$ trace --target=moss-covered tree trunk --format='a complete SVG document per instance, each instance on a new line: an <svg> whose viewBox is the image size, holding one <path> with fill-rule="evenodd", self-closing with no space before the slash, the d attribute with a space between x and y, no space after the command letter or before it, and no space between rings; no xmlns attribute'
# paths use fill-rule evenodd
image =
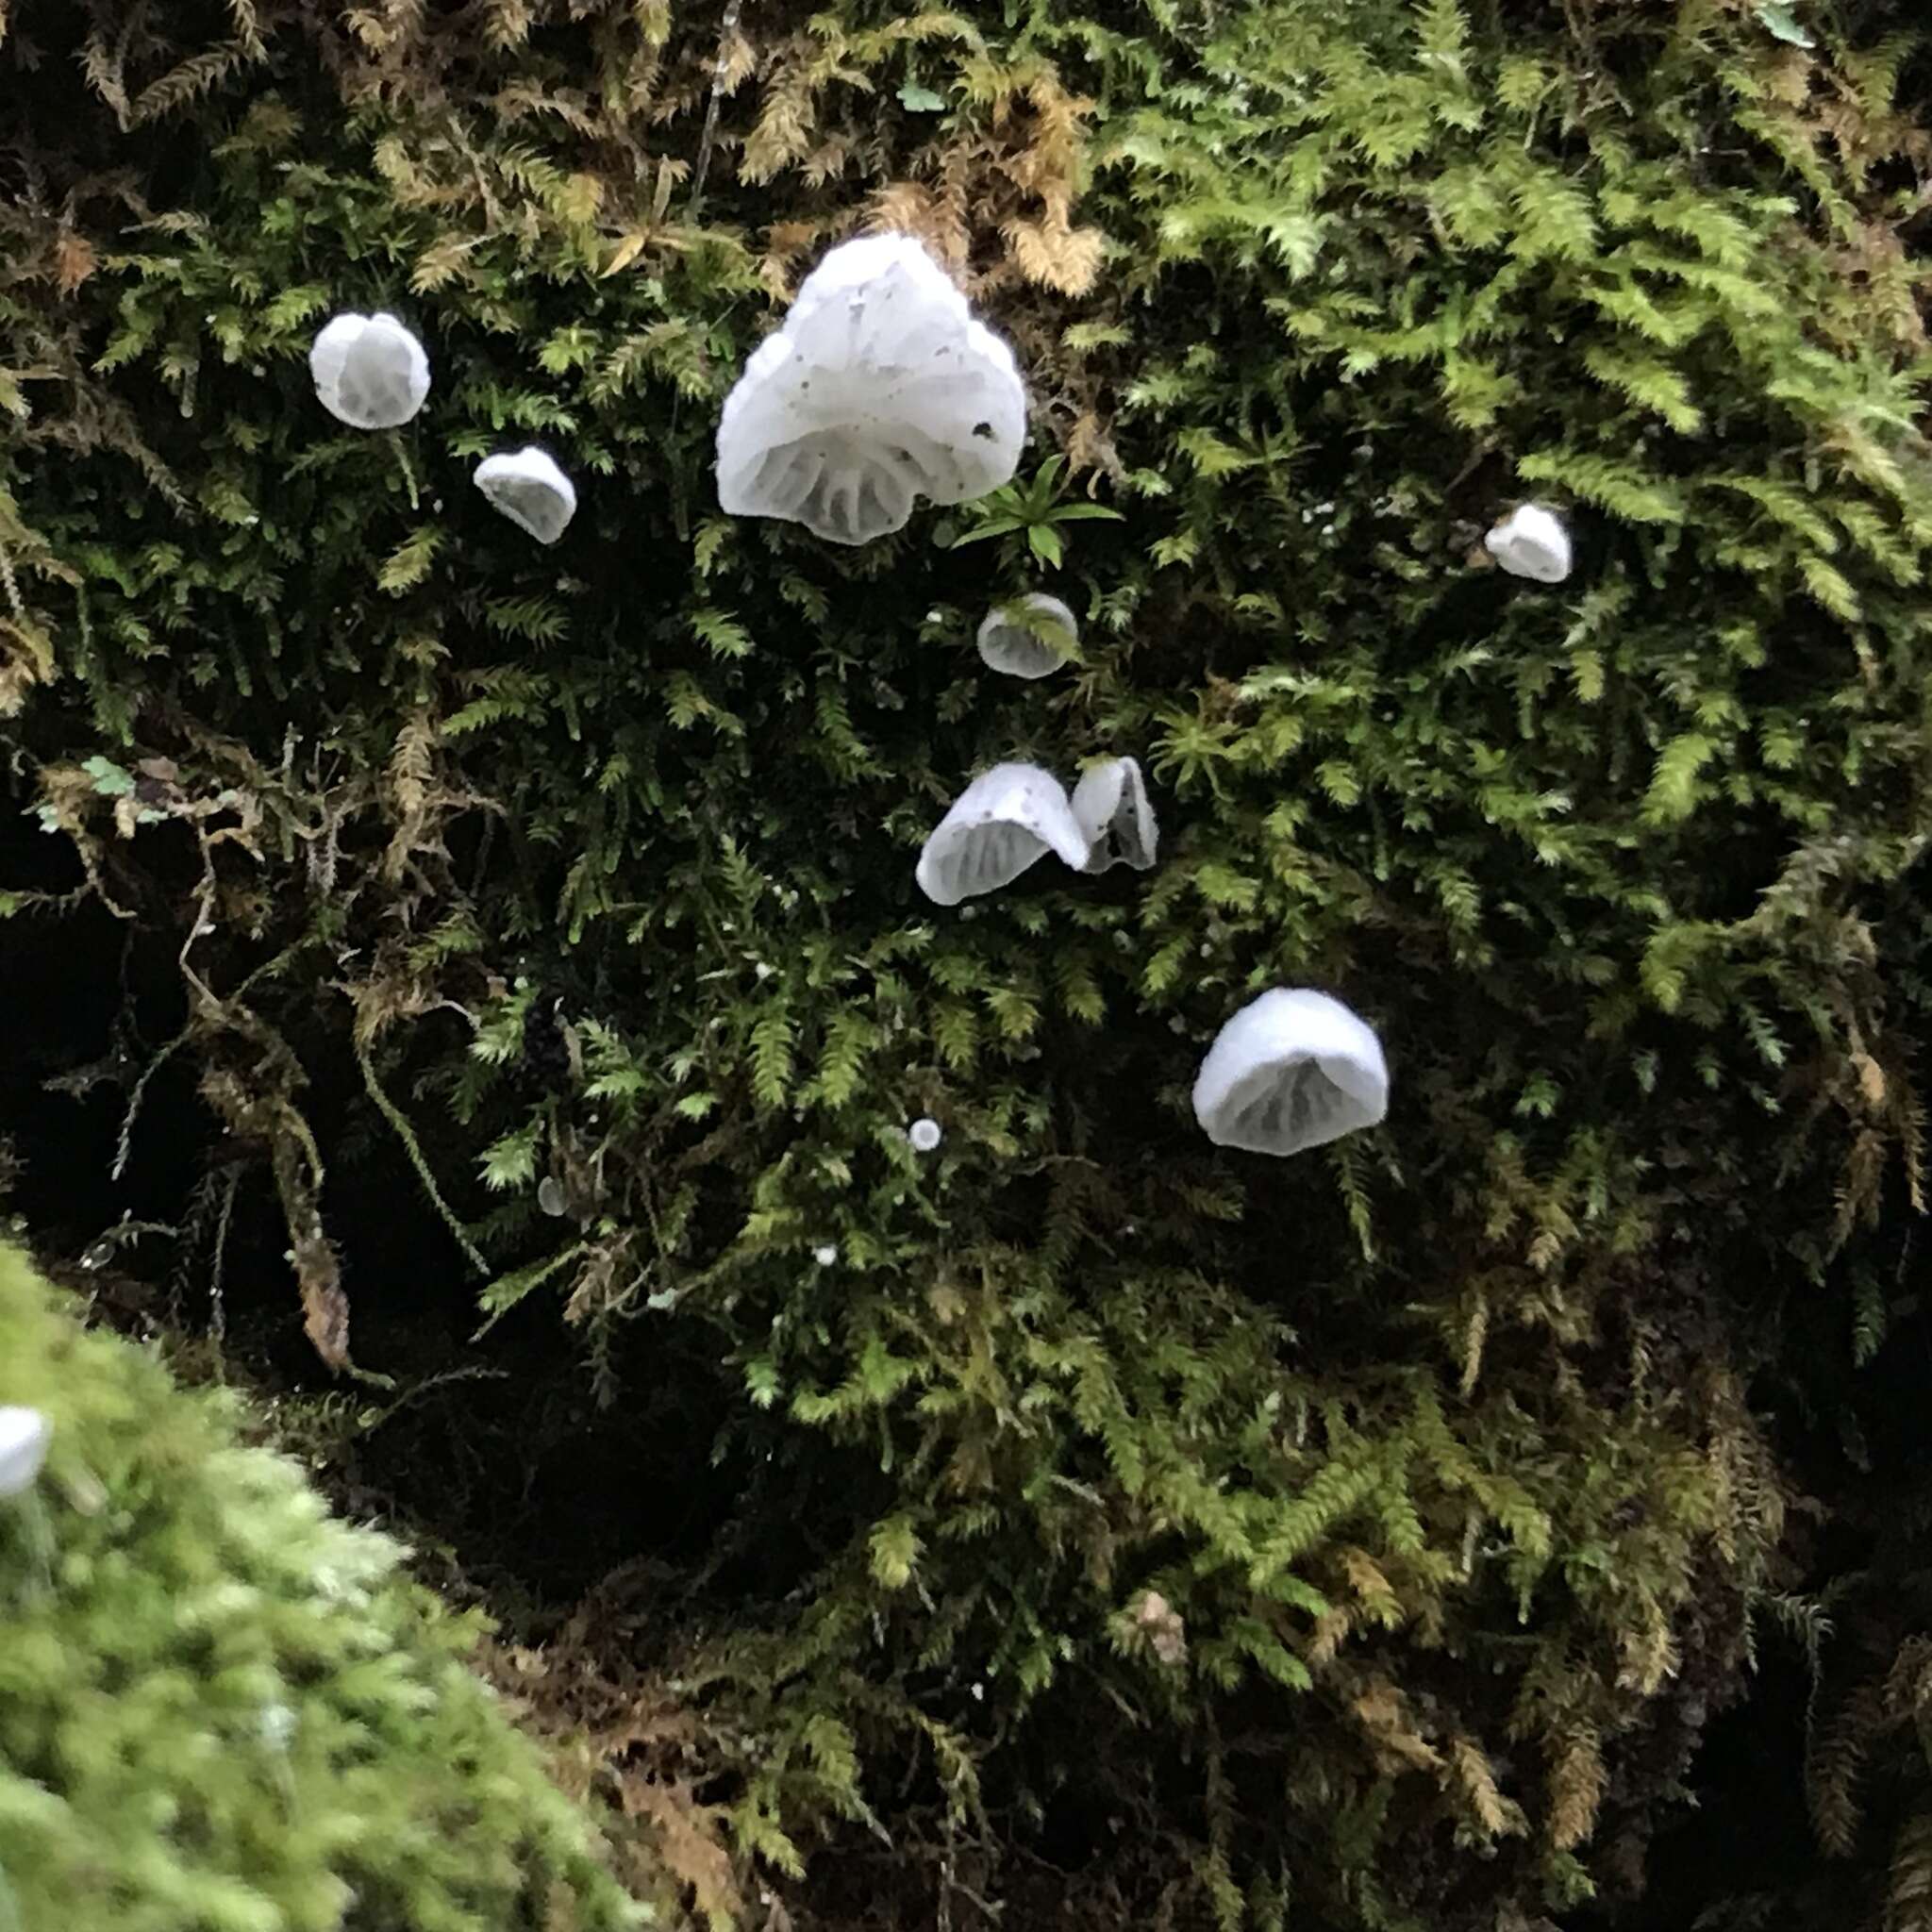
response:
<svg viewBox="0 0 1932 1932"><path fill-rule="evenodd" d="M1815 1923L1929 1924L1924 1767L1894 1752L1882 1818L1860 1839L1854 1766L1916 1708L1924 1578L1896 1537L1914 1478L1884 1364L1922 1343L1907 1230L1919 1204L1931 470L1922 437L1925 47L1870 10L1728 0L1408 0L674 7L664 0L12 2L0 48L7 267L0 284L0 692L24 828L7 849L17 1003L0 1082L31 1221L107 1271L227 1284L152 1318L230 1336L258 1374L402 1377L332 1415L363 1474L542 1619L613 1572L567 1632L576 1699L636 1816L716 1915L797 1908L804 1856L829 1841L820 1897L963 1926L995 1906L1337 1932L1516 1932L1639 1898L1651 1840L1753 1656L1825 1672L1811 1725L1824 1837L1872 1854ZM935 513L860 551L719 512L710 464L722 398L829 242L882 227L920 239L1015 348L1031 391L1022 496ZM1200 1056L1231 1012L1271 984L1337 991L1380 1030L1394 1075L1385 1124L1289 1162L1214 1147L1188 1108ZM1020 758L1071 776L1103 754L1141 760L1162 824L1158 867L1090 878L1043 864L999 895L941 910L914 888L918 847L974 771ZM305 355L331 313L382 308L428 347L429 406L398 432L345 430L315 400ZM972 646L989 603L1028 590L1062 597L1082 626L1079 662L1036 684L991 675ZM565 463L582 506L555 548L538 547L471 487L477 458L535 441ZM1482 534L1530 499L1568 517L1576 568L1549 588L1495 570ZM1854 1599L1865 1652L1825 1637Z"/></svg>

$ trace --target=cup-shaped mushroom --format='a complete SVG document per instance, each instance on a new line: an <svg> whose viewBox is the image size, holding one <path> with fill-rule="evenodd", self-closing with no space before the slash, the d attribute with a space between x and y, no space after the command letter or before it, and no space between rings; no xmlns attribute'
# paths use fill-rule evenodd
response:
<svg viewBox="0 0 1932 1932"><path fill-rule="evenodd" d="M430 370L425 351L417 338L391 314L381 311L372 316L349 313L337 316L319 332L310 349L311 373L318 396L331 414L357 429L376 430L399 426L412 419L422 408L430 389Z"/></svg>
<svg viewBox="0 0 1932 1932"><path fill-rule="evenodd" d="M51 1424L43 1413L25 1407L0 1407L0 1499L20 1495L29 1489L38 1477L45 1460L51 1438Z"/></svg>
<svg viewBox="0 0 1932 1932"><path fill-rule="evenodd" d="M1560 518L1544 507L1529 503L1515 509L1487 533L1484 543L1502 569L1509 574L1545 583L1559 583L1569 575L1572 566L1572 546L1567 527Z"/></svg>
<svg viewBox="0 0 1932 1932"><path fill-rule="evenodd" d="M1072 810L1091 848L1085 871L1101 874L1123 861L1140 871L1155 865L1158 847L1158 827L1140 766L1132 757L1105 759L1083 774L1071 797Z"/></svg>
<svg viewBox="0 0 1932 1932"><path fill-rule="evenodd" d="M1372 1028L1341 1002L1309 990L1274 989L1262 993L1225 1023L1202 1063L1193 1090L1193 1111L1209 1139L1221 1145L1281 1156L1298 1153L1378 1123L1387 1114L1388 1074L1381 1044Z"/></svg>
<svg viewBox="0 0 1932 1932"><path fill-rule="evenodd" d="M1010 349L971 316L966 300L917 242L889 233L848 242L831 251L804 284L784 325L754 354L724 406L718 435L716 466L721 505L726 512L798 521L827 541L857 546L904 527L917 495L946 506L980 496L1012 478L1024 435L1024 390Z"/></svg>
<svg viewBox="0 0 1932 1932"><path fill-rule="evenodd" d="M478 465L473 481L495 508L542 543L553 544L560 538L576 510L576 492L570 479L551 457L532 445L514 453L491 456Z"/></svg>
<svg viewBox="0 0 1932 1932"><path fill-rule="evenodd" d="M973 781L925 843L915 873L921 889L936 903L948 907L1005 886L1051 850L1075 871L1085 867L1090 844L1074 815L1065 790L1050 772L1026 763L1001 763Z"/></svg>
<svg viewBox="0 0 1932 1932"><path fill-rule="evenodd" d="M976 641L979 656L995 672L1029 680L1044 677L1067 662L1077 642L1078 629L1074 614L1063 601L1045 593L1036 592L992 608L979 625Z"/></svg>

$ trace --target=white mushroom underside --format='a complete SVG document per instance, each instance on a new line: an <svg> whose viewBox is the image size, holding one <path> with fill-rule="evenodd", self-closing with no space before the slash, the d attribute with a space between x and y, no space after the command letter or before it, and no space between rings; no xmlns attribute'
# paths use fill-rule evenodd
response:
<svg viewBox="0 0 1932 1932"><path fill-rule="evenodd" d="M960 897L974 896L999 889L1023 874L1047 853L1047 843L1020 825L1009 824L988 824L972 840L962 842L948 871L949 883Z"/></svg>
<svg viewBox="0 0 1932 1932"><path fill-rule="evenodd" d="M1157 860L1158 828L1138 763L1130 758L1114 758L1090 769L1080 779L1071 798L1074 817L1092 846L1085 870L1097 874L1124 862L1138 870L1149 870Z"/></svg>
<svg viewBox="0 0 1932 1932"><path fill-rule="evenodd" d="M1307 1059L1260 1070L1239 1085L1218 1114L1213 1138L1224 1145L1291 1155L1333 1140L1372 1122L1361 1101L1340 1087L1319 1060Z"/></svg>
<svg viewBox="0 0 1932 1932"><path fill-rule="evenodd" d="M478 483L493 507L537 540L549 544L558 540L570 520L574 506L567 504L552 487L537 480L519 478L502 478Z"/></svg>
<svg viewBox="0 0 1932 1932"><path fill-rule="evenodd" d="M1079 870L1089 858L1089 841L1074 815L1062 785L1041 767L1008 762L993 768L972 782L924 844L915 872L919 887L938 904L949 906L1004 886L1034 864L1045 850L1054 850L1070 868Z"/></svg>
<svg viewBox="0 0 1932 1932"><path fill-rule="evenodd" d="M371 430L399 426L412 419L425 400L430 384L427 357L419 341L393 317L380 312L374 316L338 315L318 335L310 352L311 373L319 397L332 415L355 427Z"/></svg>
<svg viewBox="0 0 1932 1932"><path fill-rule="evenodd" d="M904 526L918 494L944 506L977 497L1011 478L1024 433L1024 395L1009 349L971 318L963 298L918 245L902 237L875 237L834 250L808 280L784 327L754 355L725 406L717 441L720 501L725 511L799 521L828 541L858 545Z"/></svg>
<svg viewBox="0 0 1932 1932"><path fill-rule="evenodd" d="M1202 1062L1193 1091L1193 1108L1204 1132L1218 1144L1278 1156L1291 1155L1380 1122L1387 1112L1389 1084L1386 1061L1374 1030L1339 1001L1311 990L1276 988L1259 994L1224 1024Z"/></svg>
<svg viewBox="0 0 1932 1932"><path fill-rule="evenodd" d="M982 622L975 640L979 655L990 668L1006 675L1033 680L1050 675L1067 661L1067 652L1077 637L1077 623L1063 601L1036 592L1013 604L995 607Z"/></svg>
<svg viewBox="0 0 1932 1932"><path fill-rule="evenodd" d="M385 339L351 354L341 368L337 393L342 408L352 420L389 423L407 418L413 410L410 379L410 359L406 346Z"/></svg>

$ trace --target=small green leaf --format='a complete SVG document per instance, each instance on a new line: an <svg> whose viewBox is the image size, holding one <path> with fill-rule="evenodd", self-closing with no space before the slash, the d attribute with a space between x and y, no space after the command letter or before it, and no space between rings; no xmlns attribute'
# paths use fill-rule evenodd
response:
<svg viewBox="0 0 1932 1932"><path fill-rule="evenodd" d="M869 1552L873 1575L885 1588L894 1590L903 1588L910 1581L923 1546L908 1517L898 1515L875 1524L869 1539Z"/></svg>
<svg viewBox="0 0 1932 1932"><path fill-rule="evenodd" d="M524 1127L505 1135L484 1151L480 1160L482 1180L489 1189L499 1191L522 1185L533 1177L541 1123L533 1120Z"/></svg>
<svg viewBox="0 0 1932 1932"><path fill-rule="evenodd" d="M908 82L898 90L898 99L908 111L924 113L943 111L947 105L944 97L923 86L913 82Z"/></svg>
<svg viewBox="0 0 1932 1932"><path fill-rule="evenodd" d="M1027 538L1029 548L1040 560L1051 567L1058 567L1063 559L1063 541L1051 527L1043 525L1036 525L1028 527Z"/></svg>
<svg viewBox="0 0 1932 1932"><path fill-rule="evenodd" d="M989 519L969 531L955 538L951 547L960 547L1022 529L1026 526L1023 519L1014 515L1000 515Z"/></svg>
<svg viewBox="0 0 1932 1932"><path fill-rule="evenodd" d="M94 791L101 796L115 797L130 794L135 789L135 781L127 772L105 758L97 755L85 759L82 769L92 781Z"/></svg>

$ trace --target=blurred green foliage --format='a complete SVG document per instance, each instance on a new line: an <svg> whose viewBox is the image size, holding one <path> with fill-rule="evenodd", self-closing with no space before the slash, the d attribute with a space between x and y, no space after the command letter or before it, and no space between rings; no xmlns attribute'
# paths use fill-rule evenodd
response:
<svg viewBox="0 0 1932 1932"><path fill-rule="evenodd" d="M0 1251L0 1402L37 1407L55 1426L47 1472L28 1493L0 1502L0 1924L22 1927L85 1925L109 1932L612 1932L645 1922L600 1863L595 1827L547 1782L535 1752L465 1663L477 1633L398 1573L398 1549L382 1537L335 1522L294 1465L265 1450L240 1445L231 1406L173 1388L165 1371L128 1341L84 1332L15 1251Z"/></svg>

